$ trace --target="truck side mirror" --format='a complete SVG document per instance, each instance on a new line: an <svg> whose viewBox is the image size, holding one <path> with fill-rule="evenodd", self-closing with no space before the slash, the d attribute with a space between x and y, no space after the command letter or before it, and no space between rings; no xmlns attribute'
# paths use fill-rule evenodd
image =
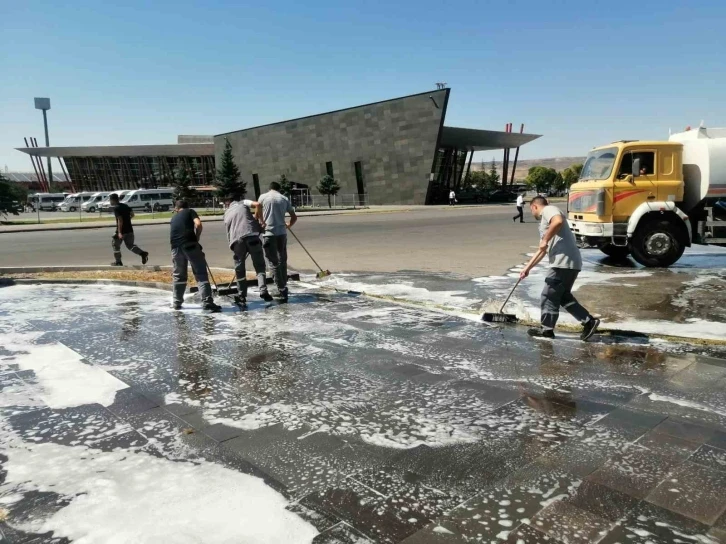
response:
<svg viewBox="0 0 726 544"><path fill-rule="evenodd" d="M632 163L632 174L634 178L636 178L640 176L640 168L641 170L640 162L640 158L635 158Z"/></svg>

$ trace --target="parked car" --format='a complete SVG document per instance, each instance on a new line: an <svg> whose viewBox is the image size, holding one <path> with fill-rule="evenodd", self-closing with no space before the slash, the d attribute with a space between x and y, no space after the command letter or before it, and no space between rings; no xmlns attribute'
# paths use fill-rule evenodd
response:
<svg viewBox="0 0 726 544"><path fill-rule="evenodd" d="M463 203L482 203L487 201L488 197L485 191L475 188L470 188L468 189L463 189L456 193L456 197L458 202Z"/></svg>
<svg viewBox="0 0 726 544"><path fill-rule="evenodd" d="M163 189L133 190L126 193L121 201L133 209L149 211L169 211L173 206L173 188L161 188Z"/></svg>
<svg viewBox="0 0 726 544"><path fill-rule="evenodd" d="M517 198L517 193L508 190L500 189L492 192L487 195L488 200L491 202L515 202Z"/></svg>

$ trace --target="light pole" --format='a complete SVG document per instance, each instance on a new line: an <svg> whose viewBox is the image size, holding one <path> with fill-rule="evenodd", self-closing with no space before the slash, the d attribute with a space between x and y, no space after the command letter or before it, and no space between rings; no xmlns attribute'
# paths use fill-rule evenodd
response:
<svg viewBox="0 0 726 544"><path fill-rule="evenodd" d="M47 112L51 107L49 98L39 98L37 97L34 99L35 103L35 108L43 111L44 126L45 132L45 139L46 147L49 147L49 138L47 118ZM47 158L48 180L48 190L51 191L51 185L53 182L50 154Z"/></svg>

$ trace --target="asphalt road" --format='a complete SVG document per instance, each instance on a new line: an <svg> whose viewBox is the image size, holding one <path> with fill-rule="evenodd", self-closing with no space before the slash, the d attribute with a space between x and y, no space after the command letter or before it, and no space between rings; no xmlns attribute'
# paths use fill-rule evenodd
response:
<svg viewBox="0 0 726 544"><path fill-rule="evenodd" d="M530 217L526 224L514 224L511 219L516 209L510 205L490 205L470 208L424 207L413 211L333 216L301 217L294 230L321 266L335 272L389 272L411 270L440 273L451 273L471 277L503 273L510 267L522 261L523 255L537 244L536 222ZM109 264L112 259L111 246L112 229L98 229L0 234L0 266L82 265ZM137 226L135 230L137 244L150 253L150 264L167 264L171 261L168 240L169 225ZM201 242L211 266L229 267L232 263L222 222L206 222ZM301 271L313 271L314 265L291 236L289 242L290 268ZM122 248L124 264L139 264L139 258Z"/></svg>

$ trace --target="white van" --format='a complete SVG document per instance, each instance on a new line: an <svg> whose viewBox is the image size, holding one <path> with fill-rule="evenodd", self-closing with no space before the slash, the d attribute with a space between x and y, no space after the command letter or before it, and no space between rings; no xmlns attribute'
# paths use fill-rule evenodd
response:
<svg viewBox="0 0 726 544"><path fill-rule="evenodd" d="M127 190L120 190L118 191L113 191L109 193L103 199L98 205L98 209L103 212L107 212L110 211L111 207L109 199L110 195L114 194L118 195L120 201L123 200L124 196L131 191Z"/></svg>
<svg viewBox="0 0 726 544"><path fill-rule="evenodd" d="M94 213L98 209L101 202L111 194L110 192L95 192L89 200L85 202L81 205L81 209L86 212L90 213Z"/></svg>
<svg viewBox="0 0 726 544"><path fill-rule="evenodd" d="M34 212L38 209L48 211L56 211L56 205L61 203L66 199L66 194L62 193L36 193L28 199Z"/></svg>
<svg viewBox="0 0 726 544"><path fill-rule="evenodd" d="M121 201L133 209L151 211L169 211L173 206L173 188L161 188L159 189L151 189L147 190L143 189L129 191Z"/></svg>
<svg viewBox="0 0 726 544"><path fill-rule="evenodd" d="M94 193L90 192L82 192L68 195L59 207L60 211L65 212L74 212L80 209L83 203L91 199Z"/></svg>

